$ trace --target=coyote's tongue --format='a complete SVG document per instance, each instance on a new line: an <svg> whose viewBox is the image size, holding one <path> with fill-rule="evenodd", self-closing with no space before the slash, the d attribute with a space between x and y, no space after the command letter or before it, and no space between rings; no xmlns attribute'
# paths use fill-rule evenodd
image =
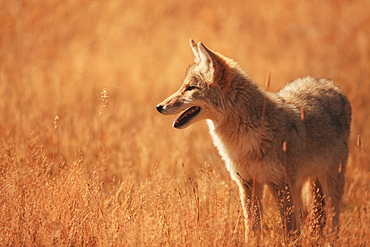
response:
<svg viewBox="0 0 370 247"><path fill-rule="evenodd" d="M190 108L183 113L174 121L173 126L173 127L177 128L181 128L184 125L190 120L197 115L200 111L200 107L194 106Z"/></svg>

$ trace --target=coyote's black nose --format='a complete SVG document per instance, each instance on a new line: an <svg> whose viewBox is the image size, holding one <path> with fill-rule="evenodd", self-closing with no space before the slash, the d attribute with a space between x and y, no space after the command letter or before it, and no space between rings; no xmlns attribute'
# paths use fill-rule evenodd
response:
<svg viewBox="0 0 370 247"><path fill-rule="evenodd" d="M163 109L163 106L161 105L157 105L156 107L157 111L161 113Z"/></svg>

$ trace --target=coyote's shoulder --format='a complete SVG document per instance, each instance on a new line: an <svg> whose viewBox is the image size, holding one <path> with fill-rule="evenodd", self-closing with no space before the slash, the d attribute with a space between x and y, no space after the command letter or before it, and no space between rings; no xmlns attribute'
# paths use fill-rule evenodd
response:
<svg viewBox="0 0 370 247"><path fill-rule="evenodd" d="M189 40L196 62L189 67L180 89L156 107L161 114L172 114L183 113L172 123L175 128L185 128L200 120L207 119L212 138L226 164L231 176L239 185L242 204L246 218L256 232L261 231L260 210L263 185L267 185L278 202L286 235L293 236L300 233L299 220L302 215L302 207L301 195L303 184L307 181L311 182L313 198L319 205L313 214L317 214L319 233L326 221L323 207L325 198L326 205L334 208L334 212L331 216L331 229L336 230L339 220L339 207L343 192L344 182L344 174L348 156L348 147L351 119L351 107L343 92L330 79L309 77L298 79L288 84L277 93L268 92L261 87L233 60L209 49L201 43Z"/></svg>

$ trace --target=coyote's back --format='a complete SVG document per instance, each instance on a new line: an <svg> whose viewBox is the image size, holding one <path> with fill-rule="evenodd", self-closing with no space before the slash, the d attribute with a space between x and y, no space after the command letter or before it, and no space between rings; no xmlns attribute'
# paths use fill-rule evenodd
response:
<svg viewBox="0 0 370 247"><path fill-rule="evenodd" d="M318 127L310 126L305 126L310 130L318 130L320 136L335 134L334 139L338 138L342 138L342 141L347 142L350 134L351 114L351 108L347 98L339 87L334 84L331 80L324 78L319 79L310 77L305 77L307 78L298 79L286 86L278 92L278 95L285 99L285 103L292 104L298 108L303 109L306 113L305 124L313 124ZM324 133L326 129L328 132Z"/></svg>
<svg viewBox="0 0 370 247"><path fill-rule="evenodd" d="M339 221L340 206L344 185L344 174L348 157L348 146L351 118L351 107L343 93L330 79L306 77L288 84L277 93L268 92L256 84L251 77L232 60L206 47L201 43L189 40L196 62L188 68L182 85L179 90L157 106L157 110L164 115L182 113L173 123L174 128L185 128L198 121L207 119L214 143L222 157L231 176L238 184L247 226L253 229L257 236L262 231L261 216L261 198L263 194L263 186L267 185L277 201L286 238L299 236L302 214L302 190L305 183L309 180L314 203L313 219L313 232L322 233L324 224L328 221L329 232L337 232ZM328 214L328 208L332 209L332 213Z"/></svg>

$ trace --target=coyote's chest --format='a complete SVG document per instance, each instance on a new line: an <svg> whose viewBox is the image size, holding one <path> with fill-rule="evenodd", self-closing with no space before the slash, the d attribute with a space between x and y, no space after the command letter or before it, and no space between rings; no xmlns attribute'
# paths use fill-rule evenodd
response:
<svg viewBox="0 0 370 247"><path fill-rule="evenodd" d="M252 179L254 171L254 165L257 159L258 153L258 136L253 136L247 135L244 133L239 133L234 131L234 133L229 135L222 134L215 128L214 124L211 120L207 120L211 136L214 144L217 148L225 163L227 169L230 173L231 177L236 181L242 178L246 180ZM229 129L232 129L231 125Z"/></svg>

